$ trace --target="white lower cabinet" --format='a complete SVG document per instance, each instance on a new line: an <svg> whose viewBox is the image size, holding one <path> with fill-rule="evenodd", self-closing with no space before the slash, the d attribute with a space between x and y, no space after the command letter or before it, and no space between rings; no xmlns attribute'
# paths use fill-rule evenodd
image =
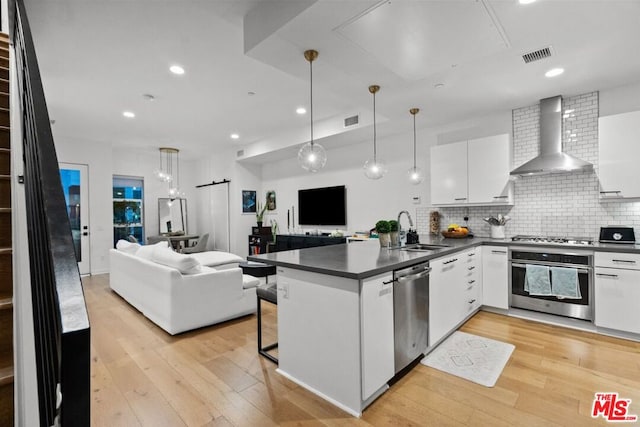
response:
<svg viewBox="0 0 640 427"><path fill-rule="evenodd" d="M393 288L392 273L387 273L382 275L367 279L362 282L361 297L362 359L362 399L365 400L387 383L395 375L394 358L394 347Z"/></svg>
<svg viewBox="0 0 640 427"><path fill-rule="evenodd" d="M595 252L595 290L594 294L595 306L595 322L596 326L634 333L640 333L640 258L637 254L605 253Z"/></svg>
<svg viewBox="0 0 640 427"><path fill-rule="evenodd" d="M482 303L482 278L481 247L476 247L471 249L459 252L430 261L431 271L429 289L429 346L432 346L450 332L469 315L479 308Z"/></svg>
<svg viewBox="0 0 640 427"><path fill-rule="evenodd" d="M504 246L482 246L482 270L483 278L482 282L483 292L483 305L503 309L508 309L509 299L509 288L508 281L509 277L508 260L508 248Z"/></svg>

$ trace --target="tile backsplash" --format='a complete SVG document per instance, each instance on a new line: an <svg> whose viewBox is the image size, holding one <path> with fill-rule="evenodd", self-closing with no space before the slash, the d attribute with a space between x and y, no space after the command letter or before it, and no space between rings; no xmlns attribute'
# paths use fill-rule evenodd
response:
<svg viewBox="0 0 640 427"><path fill-rule="evenodd" d="M507 207L503 206L439 208L427 207L417 209L417 226L419 234L429 234L429 211L438 210L441 215L441 228L445 229L448 224L453 222L464 225L463 216L469 216L468 226L477 236L489 236L490 227L482 218L499 214L508 215L512 218L506 225L507 237L519 234L589 237L598 239L599 227L609 225L625 225L634 227L636 235L640 237L640 202L599 202L598 163L598 91L563 99L563 151L594 164L594 172L524 177L514 181L514 206ZM516 109L512 112L513 146L513 169L539 153L539 104Z"/></svg>

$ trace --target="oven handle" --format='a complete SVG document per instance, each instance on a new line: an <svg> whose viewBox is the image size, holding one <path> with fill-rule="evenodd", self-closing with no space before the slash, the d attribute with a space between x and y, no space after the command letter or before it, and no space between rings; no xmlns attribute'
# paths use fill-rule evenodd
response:
<svg viewBox="0 0 640 427"><path fill-rule="evenodd" d="M567 265L553 264L543 264L529 263L532 265L539 265L553 267L557 266L559 267L572 268L576 268L576 270L580 273L584 273L588 274L590 270L590 268L585 268L567 267ZM512 267L526 268L526 264L515 263L511 262Z"/></svg>

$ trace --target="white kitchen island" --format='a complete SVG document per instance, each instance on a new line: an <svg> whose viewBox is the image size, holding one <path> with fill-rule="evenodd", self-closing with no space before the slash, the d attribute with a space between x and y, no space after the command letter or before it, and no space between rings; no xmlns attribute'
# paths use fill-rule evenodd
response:
<svg viewBox="0 0 640 427"><path fill-rule="evenodd" d="M376 241L281 252L249 257L250 260L272 263L277 266L278 312L278 343L279 373L336 405L354 416L359 416L367 406L388 388L387 382L395 376L394 355L393 270L415 265L435 256L436 252L411 252L394 249L381 249ZM458 250L452 246L441 252L449 252Z"/></svg>

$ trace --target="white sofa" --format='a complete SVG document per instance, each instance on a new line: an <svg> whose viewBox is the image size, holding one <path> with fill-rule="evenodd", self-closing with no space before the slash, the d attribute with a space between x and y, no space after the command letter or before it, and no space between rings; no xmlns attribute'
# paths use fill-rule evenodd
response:
<svg viewBox="0 0 640 427"><path fill-rule="evenodd" d="M191 256L174 253L164 244L164 248L144 246L138 252L130 248L126 251L115 249L110 249L110 287L153 322L172 335L256 312L256 287L260 280L243 274L238 266L230 267L222 265L220 269L203 266ZM182 264L176 268L156 262L168 257ZM187 264L192 274L183 274L178 269Z"/></svg>

